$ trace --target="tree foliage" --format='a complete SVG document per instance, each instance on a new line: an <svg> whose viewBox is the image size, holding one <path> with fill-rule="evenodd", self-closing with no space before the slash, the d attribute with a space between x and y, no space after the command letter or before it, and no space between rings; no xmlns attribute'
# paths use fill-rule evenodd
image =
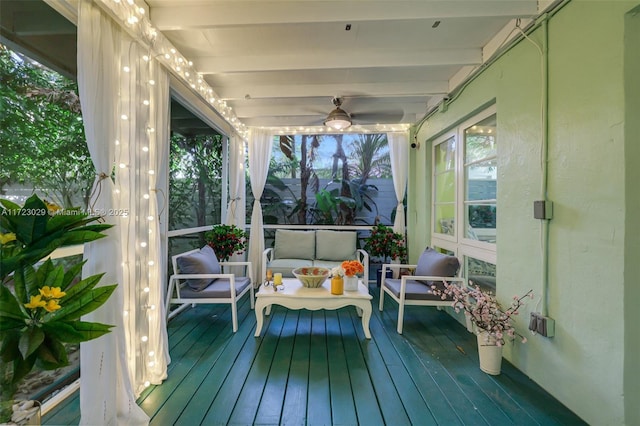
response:
<svg viewBox="0 0 640 426"><path fill-rule="evenodd" d="M66 208L86 204L94 177L94 168L90 158L85 138L76 83L0 45L0 149L3 158L0 164L0 192L4 192L9 184L22 184L34 187L58 204Z"/></svg>
<svg viewBox="0 0 640 426"><path fill-rule="evenodd" d="M220 209L222 170L222 135L209 135L185 136L174 134L171 138L169 192L169 223L170 229L185 227L203 226L208 224L219 223L221 215Z"/></svg>

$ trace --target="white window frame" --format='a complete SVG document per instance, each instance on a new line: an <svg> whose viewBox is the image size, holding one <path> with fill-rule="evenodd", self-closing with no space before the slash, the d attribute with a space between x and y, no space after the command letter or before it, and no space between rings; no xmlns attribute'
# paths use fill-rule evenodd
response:
<svg viewBox="0 0 640 426"><path fill-rule="evenodd" d="M431 246L445 249L451 251L464 263L466 257L470 257L497 265L497 244L472 239L465 237L466 217L466 199L465 188L466 182L464 130L497 113L497 106L493 105L452 128L431 141L432 157L432 164L431 213ZM435 216L436 212L436 177L435 173L436 149L438 145L447 141L454 136L456 157L454 174L456 183L455 193L454 230L453 236L436 232Z"/></svg>

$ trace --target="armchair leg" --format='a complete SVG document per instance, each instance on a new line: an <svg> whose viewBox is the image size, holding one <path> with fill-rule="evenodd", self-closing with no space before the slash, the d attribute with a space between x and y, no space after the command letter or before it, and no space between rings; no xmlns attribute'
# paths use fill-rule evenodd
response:
<svg viewBox="0 0 640 426"><path fill-rule="evenodd" d="M397 330L398 334L402 334L403 328L404 305L403 303L399 303L398 312L398 321Z"/></svg>
<svg viewBox="0 0 640 426"><path fill-rule="evenodd" d="M232 317L233 333L237 332L238 328L237 310L237 306L235 302L235 301L231 303Z"/></svg>
<svg viewBox="0 0 640 426"><path fill-rule="evenodd" d="M380 288L379 305L379 311L383 311L384 299L384 284L381 284Z"/></svg>

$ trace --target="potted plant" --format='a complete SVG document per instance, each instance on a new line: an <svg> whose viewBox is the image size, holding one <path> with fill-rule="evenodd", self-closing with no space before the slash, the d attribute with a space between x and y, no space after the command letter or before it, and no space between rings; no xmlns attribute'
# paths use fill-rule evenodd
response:
<svg viewBox="0 0 640 426"><path fill-rule="evenodd" d="M402 259L406 257L407 253L404 236L402 234L394 232L393 229L382 224L377 224L372 230L370 236L366 239L365 250L373 257L380 259L382 264L387 263L394 259ZM381 273L381 267L377 271L377 286L380 287ZM391 269L386 272L391 274Z"/></svg>
<svg viewBox="0 0 640 426"><path fill-rule="evenodd" d="M23 207L4 199L0 201L0 319L2 333L0 337L0 424L9 421L13 410L12 405L15 393L25 377L35 366L49 371L69 365L66 344L75 344L97 338L109 332L112 326L99 323L80 321L81 316L95 310L105 302L116 288L116 284L96 288L102 274L95 275L78 280L84 261L68 267L56 266L50 259L39 263L59 247L86 243L106 236L103 232L112 226L105 224L92 224L99 217L92 217L77 210L58 210L49 208L41 199L34 195L27 200Z"/></svg>
<svg viewBox="0 0 640 426"><path fill-rule="evenodd" d="M470 280L470 286L461 286L444 282L444 290L434 285L431 287L433 292L440 295L445 299L449 298L453 300L453 307L456 312L464 311L466 317L472 324L477 337L480 366L481 370L489 374L496 375L500 373L503 346L507 340L512 341L518 338L522 343L526 343L527 339L516 331L514 324L514 317L519 314L519 309L525 304L525 300L533 297L533 291L530 290L522 296L514 296L512 301L508 308L504 309L492 292L481 290L479 286L475 285Z"/></svg>
<svg viewBox="0 0 640 426"><path fill-rule="evenodd" d="M235 253L242 254L246 248L247 233L234 225L215 225L212 230L205 233L205 241L214 251L219 261L223 262L228 261L231 256Z"/></svg>

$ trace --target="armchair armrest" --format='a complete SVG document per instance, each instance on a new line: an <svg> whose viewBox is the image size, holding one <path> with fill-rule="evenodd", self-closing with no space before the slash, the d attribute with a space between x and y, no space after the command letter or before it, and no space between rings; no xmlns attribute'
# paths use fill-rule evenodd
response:
<svg viewBox="0 0 640 426"><path fill-rule="evenodd" d="M245 266L245 273L250 279L253 286L254 281L253 276L252 262L250 261L227 261L223 262L219 262L219 263L222 267L229 266Z"/></svg>
<svg viewBox="0 0 640 426"><path fill-rule="evenodd" d="M262 281L266 276L267 267L267 263L273 260L274 250L273 248L268 248L263 251L262 257L261 268L261 276L259 279L262 283Z"/></svg>
<svg viewBox="0 0 640 426"><path fill-rule="evenodd" d="M357 249L356 252L357 257L359 257L359 261L363 264L364 268L363 279L365 285L368 286L369 282L369 256L367 252L365 250L361 249Z"/></svg>

